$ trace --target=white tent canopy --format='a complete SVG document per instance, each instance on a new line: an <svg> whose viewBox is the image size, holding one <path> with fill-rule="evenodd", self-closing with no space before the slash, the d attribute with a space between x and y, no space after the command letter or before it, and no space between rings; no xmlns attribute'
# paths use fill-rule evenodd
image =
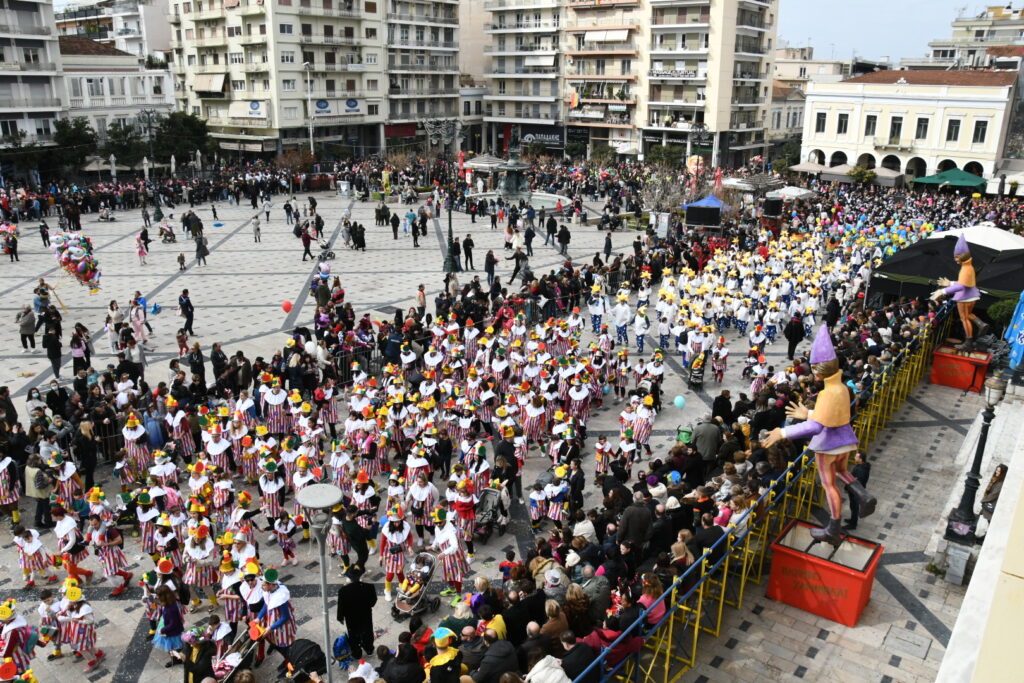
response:
<svg viewBox="0 0 1024 683"><path fill-rule="evenodd" d="M816 163L805 161L789 167L788 170L792 171L810 173L818 173L829 170L827 169L829 168Z"/></svg>
<svg viewBox="0 0 1024 683"><path fill-rule="evenodd" d="M1024 249L1024 237L1020 236L1008 231L1000 229L990 222L983 222L978 225L966 228L961 228L931 233L926 239L942 239L950 235L958 235L963 234L969 243L989 248L998 251L1004 251L1020 249Z"/></svg>
<svg viewBox="0 0 1024 683"><path fill-rule="evenodd" d="M808 189L791 186L787 186L780 189L767 193L766 197L774 199L797 200L801 200L813 198L818 195L813 191Z"/></svg>
<svg viewBox="0 0 1024 683"><path fill-rule="evenodd" d="M481 171L494 171L506 162L494 156L483 154L463 163L466 169Z"/></svg>

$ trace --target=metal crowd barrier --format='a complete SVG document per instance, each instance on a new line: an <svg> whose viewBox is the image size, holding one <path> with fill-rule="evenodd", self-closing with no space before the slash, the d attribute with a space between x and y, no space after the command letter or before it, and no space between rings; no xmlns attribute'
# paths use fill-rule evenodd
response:
<svg viewBox="0 0 1024 683"><path fill-rule="evenodd" d="M730 523L725 535L709 549L615 640L575 681L580 683L595 670L601 671L601 681L632 681L636 683L674 683L696 665L701 635L719 636L726 607L742 608L746 587L751 583L760 584L764 578L770 544L791 518L808 518L821 493L813 454L805 449L737 522ZM852 424L863 450L874 440L923 375L928 365L933 347L943 339L951 319L948 305L919 330L917 337L887 366ZM610 653L627 640L636 637L644 638L640 651L611 666L606 663ZM663 603L668 609L660 621L649 628L646 623L648 611ZM715 562L710 558L721 549L725 554Z"/></svg>

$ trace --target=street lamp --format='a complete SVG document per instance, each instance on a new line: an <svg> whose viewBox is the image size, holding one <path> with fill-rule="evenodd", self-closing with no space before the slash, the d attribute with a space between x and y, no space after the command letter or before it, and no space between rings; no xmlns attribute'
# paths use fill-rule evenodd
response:
<svg viewBox="0 0 1024 683"><path fill-rule="evenodd" d="M309 141L311 154L314 154L314 113L312 107L312 98L311 75L313 68L313 64L307 61L302 64L306 72L307 88L307 113L309 120Z"/></svg>
<svg viewBox="0 0 1024 683"><path fill-rule="evenodd" d="M966 478L964 491L959 504L949 515L944 539L966 545L973 545L977 540L975 533L977 516L974 512L975 498L980 485L981 467L989 430L994 414L995 406L1002 400L1008 383L1002 378L994 376L984 382L984 391L986 406L982 414L983 420L971 468Z"/></svg>
<svg viewBox="0 0 1024 683"><path fill-rule="evenodd" d="M452 274L456 272L455 265L456 261L453 230L452 213L454 186L453 184L449 186L447 206L448 224L448 242L445 263L445 273Z"/></svg>
<svg viewBox="0 0 1024 683"><path fill-rule="evenodd" d="M153 157L153 126L159 122L161 115L156 109L148 108L138 111L137 118L141 126L146 132L149 151L149 156Z"/></svg>
<svg viewBox="0 0 1024 683"><path fill-rule="evenodd" d="M331 510L343 501L343 491L335 485L319 483L308 485L296 493L296 502L308 511L310 519L310 528L314 532L319 552L322 615L323 621L323 646L326 662L326 681L333 683L332 658L332 644L330 638L330 628L327 591L327 576L326 572L327 562L327 536L331 522Z"/></svg>

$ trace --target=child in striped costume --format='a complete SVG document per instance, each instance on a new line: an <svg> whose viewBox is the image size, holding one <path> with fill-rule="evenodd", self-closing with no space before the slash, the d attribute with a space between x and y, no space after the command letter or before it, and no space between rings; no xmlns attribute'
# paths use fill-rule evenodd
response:
<svg viewBox="0 0 1024 683"><path fill-rule="evenodd" d="M608 444L606 435L601 434L598 438L594 446L595 452L595 473L599 475L607 473L610 461L611 451L611 446Z"/></svg>
<svg viewBox="0 0 1024 683"><path fill-rule="evenodd" d="M459 528L449 520L447 511L442 507L438 507L433 511L432 516L436 524L437 534L431 547L438 549L442 568L444 580L450 587L440 592L443 595L461 594L464 577L470 570L466 554L466 549L463 536Z"/></svg>
<svg viewBox="0 0 1024 683"><path fill-rule="evenodd" d="M152 556L156 553L155 530L154 526L156 521L160 516L160 512L153 503L150 497L149 493L143 492L136 498L137 508L136 513L139 524L139 528L142 539L142 546L143 552Z"/></svg>
<svg viewBox="0 0 1024 683"><path fill-rule="evenodd" d="M290 417L286 403L288 395L281 387L279 380L274 379L270 390L263 393L264 415L264 420L269 432L279 437L290 431Z"/></svg>
<svg viewBox="0 0 1024 683"><path fill-rule="evenodd" d="M295 553L297 545L293 537L297 532L299 527L287 512L282 511L274 523L273 528L273 538L281 549L283 558L281 565L286 566L290 563L297 566L297 560Z"/></svg>
<svg viewBox="0 0 1024 683"><path fill-rule="evenodd" d="M368 473L364 470L360 470L356 476L355 484L352 495L353 502L359 511L375 511L379 502L375 504L374 497L376 496L376 492L372 484ZM371 528L375 522L374 515L368 514L360 514L357 518L359 525L367 529Z"/></svg>
<svg viewBox="0 0 1024 683"><path fill-rule="evenodd" d="M284 476L279 470L278 462L268 458L263 464L262 468L264 472L259 479L259 485L261 496L261 508L269 521L277 519L283 509L282 500L286 483Z"/></svg>
<svg viewBox="0 0 1024 683"><path fill-rule="evenodd" d="M544 492L548 502L546 513L547 518L552 521L557 529L562 529L562 523L567 517L568 487L564 480L567 473L565 465L555 467L554 479L544 487Z"/></svg>
<svg viewBox="0 0 1024 683"><path fill-rule="evenodd" d="M287 649L296 641L297 627L289 591L279 580L279 571L274 568L268 568L263 575L262 588L264 595L263 607L256 616L267 630L266 641L281 652L287 662Z"/></svg>
<svg viewBox="0 0 1024 683"><path fill-rule="evenodd" d="M154 538L156 546L155 551L157 556L162 557L170 558L176 566L180 566L182 561L182 552L180 540L174 528L171 517L166 513L160 515L155 523Z"/></svg>
<svg viewBox="0 0 1024 683"><path fill-rule="evenodd" d="M529 497L528 513L531 521L531 527L535 532L539 530L544 519L547 506L547 497L541 484L535 483Z"/></svg>
<svg viewBox="0 0 1024 683"><path fill-rule="evenodd" d="M147 431L140 423L135 414L130 413L122 431L127 456L135 472L146 472L151 465Z"/></svg>
<svg viewBox="0 0 1024 683"><path fill-rule="evenodd" d="M67 606L58 618L61 624L62 640L69 643L72 650L76 655L84 657L89 656L85 671L89 672L94 670L105 655L104 651L96 648L97 637L95 623L95 615L92 607L83 598L82 591L78 586L67 588L66 596Z"/></svg>
<svg viewBox="0 0 1024 683"><path fill-rule="evenodd" d="M88 518L87 534L86 540L94 546L105 576L111 581L116 577L120 578L123 582L112 591L111 596L115 597L122 594L127 588L133 575L125 570L128 563L123 551L123 538L117 529L106 526L99 515L93 515Z"/></svg>
<svg viewBox="0 0 1024 683"><path fill-rule="evenodd" d="M405 579L404 561L407 553L411 551L413 546L412 526L404 518L404 513L399 506L395 506L388 512L388 523L381 529L380 550L380 562L385 575L385 600L390 602L393 598L393 582L396 577L400 581Z"/></svg>
<svg viewBox="0 0 1024 683"><path fill-rule="evenodd" d="M25 588L30 588L35 585L34 572L42 572L49 584L57 581L57 577L53 570L53 557L47 550L40 540L39 533L34 529L27 529L20 525L16 525L12 531L13 539L18 551L18 562L26 581Z"/></svg>
<svg viewBox="0 0 1024 683"><path fill-rule="evenodd" d="M219 577L218 572L218 555L214 541L210 536L210 528L204 524L196 527L190 531L190 537L186 543L183 555L185 566L184 582L192 588L193 596L190 611L197 612L201 604L201 596L206 593L205 589L217 583ZM215 593L211 592L209 600L211 612L217 607L217 599Z"/></svg>
<svg viewBox="0 0 1024 683"><path fill-rule="evenodd" d="M61 608L53 592L47 588L40 592L40 602L36 609L40 619L39 626L40 631L52 634L50 641L54 647L53 651L47 656L47 661L52 661L64 657L61 648L62 643L59 633L60 631L58 617Z"/></svg>

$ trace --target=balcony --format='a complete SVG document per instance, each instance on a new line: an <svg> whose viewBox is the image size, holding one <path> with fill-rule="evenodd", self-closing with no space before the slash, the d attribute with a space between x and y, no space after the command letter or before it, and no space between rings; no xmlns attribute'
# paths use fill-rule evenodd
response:
<svg viewBox="0 0 1024 683"><path fill-rule="evenodd" d="M760 106L766 104L766 99L762 97L734 97L731 101L734 106L744 107L749 106Z"/></svg>
<svg viewBox="0 0 1024 683"><path fill-rule="evenodd" d="M639 0L569 0L568 7L577 11L593 9L626 8L639 6Z"/></svg>
<svg viewBox="0 0 1024 683"><path fill-rule="evenodd" d="M542 77L555 77L560 73L560 69L554 66L550 67L533 66L529 67L524 66L523 67L513 68L507 67L503 70L492 70L486 75L493 78Z"/></svg>
<svg viewBox="0 0 1024 683"><path fill-rule="evenodd" d="M59 98L45 97L37 97L31 96L24 98L13 98L0 100L0 108L5 109L34 109L38 108L51 109L61 108L61 102Z"/></svg>
<svg viewBox="0 0 1024 683"><path fill-rule="evenodd" d="M196 12L192 12L191 16L194 21L209 21L227 19L226 9L218 7Z"/></svg>
<svg viewBox="0 0 1024 683"><path fill-rule="evenodd" d="M563 0L491 0L483 4L484 10L491 11L509 9L542 8L553 8L561 6Z"/></svg>
<svg viewBox="0 0 1024 683"><path fill-rule="evenodd" d="M507 23L503 22L495 23L484 23L484 30L489 33L500 32L531 31L558 32L562 24L551 21L524 21L519 23Z"/></svg>
<svg viewBox="0 0 1024 683"><path fill-rule="evenodd" d="M314 72L365 71L367 67L363 64L358 62L353 62L341 61L343 62L325 63L312 63L312 70ZM291 65L295 68L301 68L297 66Z"/></svg>
<svg viewBox="0 0 1024 683"><path fill-rule="evenodd" d="M624 129L630 129L634 128L634 122L628 118L624 119L613 117L595 118L590 117L578 120L574 118L571 121L571 125L575 126L594 127ZM568 114L572 116L573 112Z"/></svg>
<svg viewBox="0 0 1024 683"><path fill-rule="evenodd" d="M202 38L198 38L188 42L197 47L209 47L226 45L227 41L227 36L223 34L219 36L207 36Z"/></svg>
<svg viewBox="0 0 1024 683"><path fill-rule="evenodd" d="M706 74L697 70L681 69L651 69L648 73L649 78L665 80L706 80Z"/></svg>
<svg viewBox="0 0 1024 683"><path fill-rule="evenodd" d="M455 42L437 41L431 41L427 40L419 41L408 39L401 39L389 38L387 43L389 47L407 47L429 49L457 49L459 44Z"/></svg>
<svg viewBox="0 0 1024 683"><path fill-rule="evenodd" d="M542 52L555 54L558 50L558 46L552 45L519 44L510 46L496 45L487 45L484 49L484 54L519 53L538 53Z"/></svg>
<svg viewBox="0 0 1024 683"><path fill-rule="evenodd" d="M300 15L328 16L342 18L360 19L364 16L361 11L350 7L325 7L321 5L310 5L308 6L301 6L297 8L297 13Z"/></svg>
<svg viewBox="0 0 1024 683"><path fill-rule="evenodd" d="M744 54L763 55L767 54L767 50L763 45L752 43L741 43L736 45L735 52L739 54Z"/></svg>
<svg viewBox="0 0 1024 683"><path fill-rule="evenodd" d="M710 26L710 14L688 15L686 13L678 14L674 14L662 13L655 16L652 20L652 29L677 28L685 27L694 28L705 28Z"/></svg>
<svg viewBox="0 0 1024 683"><path fill-rule="evenodd" d="M559 99L559 94L546 94L534 91L530 89L516 89L508 88L501 90L486 88L483 98L487 100L522 99L532 101L544 101L551 102Z"/></svg>
<svg viewBox="0 0 1024 683"><path fill-rule="evenodd" d="M397 88L393 87L388 89L388 96L392 98L399 97L447 96L458 95L458 88L454 87L438 87L416 88Z"/></svg>
<svg viewBox="0 0 1024 683"><path fill-rule="evenodd" d="M0 72L5 71L56 71L56 64L49 62L0 62Z"/></svg>
<svg viewBox="0 0 1024 683"><path fill-rule="evenodd" d="M232 65L244 72L251 73L268 72L272 70L270 62L263 62L259 63L248 63Z"/></svg>
<svg viewBox="0 0 1024 683"><path fill-rule="evenodd" d="M574 73L566 74L565 78L570 81L593 80L616 80L631 81L636 79L636 75L630 74L620 74L608 72L599 72L595 69L588 69L578 68Z"/></svg>
<svg viewBox="0 0 1024 683"><path fill-rule="evenodd" d="M910 139L903 139L897 136L889 137L877 137L873 138L873 145L875 149L884 150L890 150L910 152L914 150L914 142Z"/></svg>
<svg viewBox="0 0 1024 683"><path fill-rule="evenodd" d="M659 118L657 115L653 115L650 120L647 128L670 131L683 132L690 132L693 128L692 122L681 119L677 120L670 117Z"/></svg>
<svg viewBox="0 0 1024 683"><path fill-rule="evenodd" d="M299 34L299 43L304 44L346 45L349 46L358 46L363 44L363 40L359 38L318 34Z"/></svg>
<svg viewBox="0 0 1024 683"><path fill-rule="evenodd" d="M227 117L227 125L236 127L268 129L273 127L270 121L269 117L264 119L253 119L241 117Z"/></svg>
<svg viewBox="0 0 1024 683"><path fill-rule="evenodd" d="M181 17L180 13L176 12L172 12L166 14L167 19L170 24L175 25L179 25L181 21Z"/></svg>
<svg viewBox="0 0 1024 683"><path fill-rule="evenodd" d="M565 50L566 54L614 53L616 52L627 53L636 53L638 49L636 43L630 42L622 43L585 43L570 49Z"/></svg>
<svg viewBox="0 0 1024 683"><path fill-rule="evenodd" d="M681 99L648 99L648 107L670 107L683 106L693 108L704 107L706 103L706 99L694 97L685 97Z"/></svg>
<svg viewBox="0 0 1024 683"><path fill-rule="evenodd" d="M733 80L747 80L764 81L768 79L768 74L754 71L738 71L733 74Z"/></svg>
<svg viewBox="0 0 1024 683"><path fill-rule="evenodd" d="M420 14L400 13L388 12L387 17L389 21L410 22L412 23L423 24L435 23L449 25L456 25L460 22L457 16L448 16Z"/></svg>
<svg viewBox="0 0 1024 683"><path fill-rule="evenodd" d="M484 115L485 121L531 122L538 121L545 123L555 123L559 120L557 116L550 113L536 113L529 111L524 111L488 110Z"/></svg>
<svg viewBox="0 0 1024 683"><path fill-rule="evenodd" d="M764 31L771 26L760 16L741 12L737 14L736 25L737 28L743 28L758 31Z"/></svg>
<svg viewBox="0 0 1024 683"><path fill-rule="evenodd" d="M264 14L266 10L265 5L256 2L256 0L249 0L249 2L233 9L234 12L243 16L247 15Z"/></svg>
<svg viewBox="0 0 1024 683"><path fill-rule="evenodd" d="M238 37L238 40L241 45L261 45L267 43L268 39L268 36L263 34L252 34Z"/></svg>
<svg viewBox="0 0 1024 683"><path fill-rule="evenodd" d="M5 33L27 35L50 35L53 31L53 27L43 26L24 25L14 24L0 24L0 33Z"/></svg>
<svg viewBox="0 0 1024 683"><path fill-rule="evenodd" d="M680 45L676 43L667 41L660 44L653 45L649 48L649 52L653 54L676 56L690 56L703 55L709 53L709 48L696 43L692 44L684 44Z"/></svg>
<svg viewBox="0 0 1024 683"><path fill-rule="evenodd" d="M458 66L455 64L450 65L432 64L408 64L401 63L397 64L388 64L388 71L401 72L441 72L445 73L458 71Z"/></svg>

